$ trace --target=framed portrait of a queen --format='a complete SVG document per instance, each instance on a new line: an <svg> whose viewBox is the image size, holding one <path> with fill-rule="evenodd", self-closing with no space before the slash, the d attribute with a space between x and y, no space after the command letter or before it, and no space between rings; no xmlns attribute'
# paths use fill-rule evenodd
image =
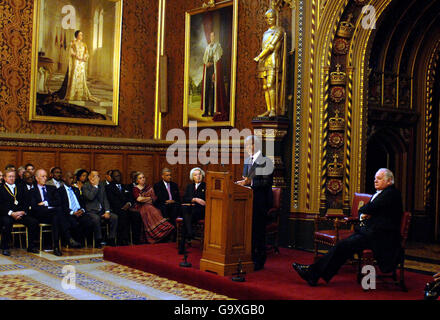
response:
<svg viewBox="0 0 440 320"><path fill-rule="evenodd" d="M122 20L122 0L34 0L34 9L30 104L30 121L42 121L110 125L114 126L118 124L121 34Z"/></svg>
<svg viewBox="0 0 440 320"><path fill-rule="evenodd" d="M200 8L186 11L185 42L184 102L183 123L187 127L190 121L197 121L198 127L209 127L234 126L236 65L237 31L237 0L219 1L220 2L211 1L209 5L205 5Z"/></svg>

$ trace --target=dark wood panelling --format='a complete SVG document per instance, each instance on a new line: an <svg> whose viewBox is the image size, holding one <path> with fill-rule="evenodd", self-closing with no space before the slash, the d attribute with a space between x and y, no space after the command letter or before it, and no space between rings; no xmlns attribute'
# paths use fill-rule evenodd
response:
<svg viewBox="0 0 440 320"><path fill-rule="evenodd" d="M92 167L91 160L91 153L75 152L60 152L59 161L58 165L61 166L64 172L70 171L70 172L74 173L76 169L81 168L89 171Z"/></svg>
<svg viewBox="0 0 440 320"><path fill-rule="evenodd" d="M94 155L94 166L92 169L98 170L101 174L101 178L103 178L105 173L109 170L118 169L123 170L124 166L123 164L124 162L124 156L121 154L112 154L102 153L98 153Z"/></svg>
<svg viewBox="0 0 440 320"><path fill-rule="evenodd" d="M55 152L39 151L24 151L22 154L22 163L18 165L23 165L27 163L31 163L34 165L35 169L40 169L40 168L44 169L48 172L49 172L51 168L58 165L57 157L57 153Z"/></svg>
<svg viewBox="0 0 440 320"><path fill-rule="evenodd" d="M12 164L18 168L18 164L20 160L18 151L14 150L2 150L0 153L0 171L3 171L6 165Z"/></svg>
<svg viewBox="0 0 440 320"><path fill-rule="evenodd" d="M127 167L126 172L130 173L133 171L140 171L144 173L146 180L148 184L152 184L156 179L154 172L154 157L155 156L151 155L127 154Z"/></svg>

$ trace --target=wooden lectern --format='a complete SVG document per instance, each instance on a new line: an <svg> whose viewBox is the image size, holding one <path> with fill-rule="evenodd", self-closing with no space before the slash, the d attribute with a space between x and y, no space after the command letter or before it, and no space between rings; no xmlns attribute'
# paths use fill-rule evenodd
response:
<svg viewBox="0 0 440 320"><path fill-rule="evenodd" d="M252 208L253 194L250 188L235 184L232 175L228 172L212 172L208 171L206 177L206 198L205 219L204 242L202 257L200 261L200 270L212 272L222 276L237 273L237 266L240 260L242 267L242 271L249 273L253 271L254 267L251 256L252 222Z"/></svg>

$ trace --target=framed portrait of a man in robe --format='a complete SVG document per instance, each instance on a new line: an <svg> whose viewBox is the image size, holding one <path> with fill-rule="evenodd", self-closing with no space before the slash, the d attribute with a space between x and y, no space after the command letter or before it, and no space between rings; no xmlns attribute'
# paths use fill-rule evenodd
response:
<svg viewBox="0 0 440 320"><path fill-rule="evenodd" d="M196 121L199 127L234 127L235 93L237 32L237 0L216 2L212 7L207 6L186 12L185 45L184 99L183 126L188 126L190 121Z"/></svg>
<svg viewBox="0 0 440 320"><path fill-rule="evenodd" d="M122 20L122 0L34 0L34 9L30 104L30 121L42 121L110 125L114 126L118 124L121 34Z"/></svg>

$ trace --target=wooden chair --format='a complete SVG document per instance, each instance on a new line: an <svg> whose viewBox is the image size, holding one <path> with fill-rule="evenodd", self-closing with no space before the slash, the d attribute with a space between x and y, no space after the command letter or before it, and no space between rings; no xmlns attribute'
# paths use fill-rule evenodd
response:
<svg viewBox="0 0 440 320"><path fill-rule="evenodd" d="M318 256L318 247L320 243L327 246L335 246L338 241L347 238L354 233L354 224L359 220L359 216L358 212L360 207L361 207L370 201L372 195L361 193L355 193L353 198L351 212L350 216L344 216L331 214L327 214L323 217L317 216L314 221L315 228L314 237L314 241L315 261ZM319 227L320 222L333 223L333 229L328 229L320 230ZM341 228L341 226L345 226L347 228Z"/></svg>
<svg viewBox="0 0 440 320"><path fill-rule="evenodd" d="M40 242L39 240L40 246L40 251L42 251L43 243L43 234L46 233L52 233L52 226L53 225L49 224L40 223L39 226L40 232L39 230L39 234Z"/></svg>
<svg viewBox="0 0 440 320"><path fill-rule="evenodd" d="M43 243L43 234L46 233L52 233L52 224L50 224L40 223L39 226L40 232L39 230L39 234L40 242L39 240L40 246L39 250L42 251ZM61 249L61 238L59 241L59 246Z"/></svg>
<svg viewBox="0 0 440 320"><path fill-rule="evenodd" d="M273 207L269 209L267 214L266 233L266 243L272 242L272 244L266 246L266 249L269 250L273 249L275 253L279 253L278 245L279 239L279 223L281 211L281 201L282 189L277 187L272 187L273 199Z"/></svg>
<svg viewBox="0 0 440 320"><path fill-rule="evenodd" d="M20 248L23 248L22 241L22 235L25 235L26 243L26 249L28 246L28 230L26 226L22 224L18 224L17 223L13 224L11 235L12 235L12 242L14 247L14 241L15 235L18 235L19 239Z"/></svg>
<svg viewBox="0 0 440 320"><path fill-rule="evenodd" d="M394 284L400 286L401 290L406 292L407 290L404 280L404 271L405 251L406 243L408 236L411 219L411 212L404 212L402 216L400 232L401 236L401 251L399 257L399 262L397 267L390 275L382 274L377 275L376 279L383 278L392 278ZM363 264L372 264L375 262L373 257L373 253L371 249L367 249L360 253L359 252L358 263L358 272L357 277L358 283L361 283L362 275L361 271ZM399 270L399 279L397 279L397 269Z"/></svg>

